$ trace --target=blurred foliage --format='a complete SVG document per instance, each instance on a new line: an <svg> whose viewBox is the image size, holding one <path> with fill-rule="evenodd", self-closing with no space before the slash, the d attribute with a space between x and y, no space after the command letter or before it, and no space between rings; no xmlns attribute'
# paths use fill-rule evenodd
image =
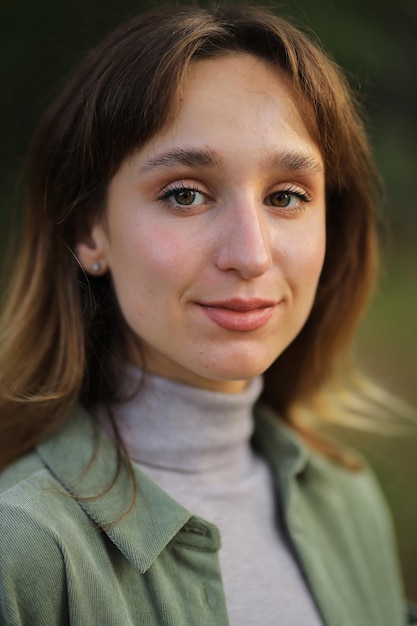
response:
<svg viewBox="0 0 417 626"><path fill-rule="evenodd" d="M357 357L359 364L385 386L417 406L417 196L415 188L417 157L417 89L415 65L417 58L417 2L412 0L306 0L271 1L269 5L315 32L324 46L347 72L352 85L359 93L365 108L367 124L375 150L377 161L386 185L386 201L380 213L387 224L381 229L385 255L380 286L359 334ZM10 220L15 206L18 216L25 185L20 177L31 135L41 113L71 67L104 34L126 18L145 7L154 7L161 3L105 0L39 0L35 3L28 0L0 0L0 80L2 95L0 103L0 243L3 253L10 237ZM377 471L395 515L408 595L417 602L417 544L415 530L417 523L417 501L415 483L417 468L416 440L386 439L377 436L341 433L343 437L365 452Z"/></svg>

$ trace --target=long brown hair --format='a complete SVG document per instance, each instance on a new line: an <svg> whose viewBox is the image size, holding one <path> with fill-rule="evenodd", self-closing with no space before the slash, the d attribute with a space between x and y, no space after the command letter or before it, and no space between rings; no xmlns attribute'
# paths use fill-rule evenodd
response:
<svg viewBox="0 0 417 626"><path fill-rule="evenodd" d="M33 142L26 218L21 249L5 300L0 329L0 457L2 466L23 454L66 419L78 398L88 406L98 401L110 402L117 392L114 345L123 346L127 327L119 312L110 276L90 277L84 273L74 254L77 238L91 220L105 210L107 185L125 158L136 151L165 126L173 98L191 64L197 60L242 51L267 60L283 70L313 118L313 124L325 163L327 203L327 253L314 305L303 330L266 373L265 397L288 421L295 406L309 406L335 376L349 348L353 331L373 282L376 262L376 250L373 205L374 167L364 129L351 90L338 68L309 38L286 20L258 7L228 6L209 9L175 6L145 14L118 28L86 57L46 113Z"/></svg>

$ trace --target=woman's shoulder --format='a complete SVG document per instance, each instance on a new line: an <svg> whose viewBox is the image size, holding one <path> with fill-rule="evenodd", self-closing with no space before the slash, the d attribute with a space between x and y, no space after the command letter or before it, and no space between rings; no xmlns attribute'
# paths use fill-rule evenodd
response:
<svg viewBox="0 0 417 626"><path fill-rule="evenodd" d="M36 451L32 451L11 464L0 473L0 533L10 525L17 532L21 521L23 523L25 511L33 518L37 515L46 520L50 517L50 501L54 499L54 495L59 487L53 476ZM0 543L0 547L6 545L3 539Z"/></svg>
<svg viewBox="0 0 417 626"><path fill-rule="evenodd" d="M268 407L260 405L255 412L256 423L255 436L273 469L285 488L291 489L297 487L311 505L323 503L327 503L326 510L333 503L335 510L341 510L342 505L349 508L350 514L347 519L357 519L360 527L360 518L371 517L379 527L384 524L384 532L390 524L390 513L377 478L367 460L359 453L345 444L325 434L317 433L312 445L308 442L308 438L302 436ZM365 528L371 528L368 523Z"/></svg>
<svg viewBox="0 0 417 626"><path fill-rule="evenodd" d="M79 451L85 431L82 426L71 427L73 432L68 435L68 424L64 425L38 446L11 464L0 472L0 554L14 550L18 543L22 545L32 543L33 547L29 552L42 542L55 543L62 543L62 537L70 538L72 534L76 536L81 524L85 526L85 514L71 490L67 477L72 470L75 483L80 475ZM67 474L60 475L57 464L50 463L46 453L49 449L68 469ZM67 421L68 423L77 417L76 411ZM88 464L88 457L84 462Z"/></svg>
<svg viewBox="0 0 417 626"><path fill-rule="evenodd" d="M76 611L93 615L99 610L95 605L97 593L85 594L85 589L93 585L110 596L112 591L113 578L102 573L108 570L105 533L97 532L97 526L80 503L44 461L39 451L34 451L8 467L0 476L0 624L59 624L63 626L69 623L69 586L75 599ZM92 618L90 623L105 623L99 617L97 622ZM52 440L47 444L52 447L56 441Z"/></svg>
<svg viewBox="0 0 417 626"><path fill-rule="evenodd" d="M278 416L267 409L261 409L257 422L259 440L273 469L273 475L280 486L282 516L285 526L313 589L331 623L336 623L341 609L352 616L352 623L364 624L363 616L367 614L367 623L400 624L401 615L405 612L402 584L390 511L374 473L366 461L346 447L339 450L356 461L355 468L341 462L329 454L324 454L313 448L294 430L280 420ZM343 589L343 610L340 603L340 589Z"/></svg>
<svg viewBox="0 0 417 626"><path fill-rule="evenodd" d="M0 503L10 495L14 488L19 489L28 481L34 480L39 480L39 471L41 474L45 467L43 463L35 451L32 451L15 461L0 472Z"/></svg>
<svg viewBox="0 0 417 626"><path fill-rule="evenodd" d="M4 558L7 552L15 553L17 546L25 546L28 550L28 554L37 549L40 543L57 541L63 532L69 533L68 523L69 513L73 516L78 507L75 501L44 463L35 450L18 460L0 473L0 554ZM21 554L26 554L24 548Z"/></svg>
<svg viewBox="0 0 417 626"><path fill-rule="evenodd" d="M35 606L37 596L45 598L44 617L49 613L49 605L57 604L52 614L56 616L61 615L60 605L65 599L64 579L65 564L60 544L59 512L53 502L59 489L56 481L35 452L31 452L8 467L0 475L0 585L2 599L0 603L0 623L29 623L31 607ZM46 593L47 588L52 590L48 597Z"/></svg>

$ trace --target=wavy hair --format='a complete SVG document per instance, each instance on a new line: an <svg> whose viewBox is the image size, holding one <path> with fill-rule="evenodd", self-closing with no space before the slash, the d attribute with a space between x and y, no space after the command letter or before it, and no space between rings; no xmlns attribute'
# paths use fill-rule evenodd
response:
<svg viewBox="0 0 417 626"><path fill-rule="evenodd" d="M23 454L66 419L78 398L88 406L98 402L110 403L117 395L117 361L113 347L118 344L122 357L126 339L126 325L120 314L110 276L87 277L74 255L77 240L90 221L105 211L107 186L123 161L148 142L167 123L173 99L191 65L198 60L245 52L267 61L285 73L306 111L325 162L327 210L327 253L317 292L309 318L297 337L265 374L265 397L287 421L296 423L296 408L313 406L337 377L347 361L352 335L374 281L377 253L374 217L375 168L355 97L339 68L309 37L286 20L261 7L231 6L207 8L172 6L136 17L113 32L84 59L47 111L34 138L31 150L27 209L21 247L3 306L0 329L0 458L3 466Z"/></svg>

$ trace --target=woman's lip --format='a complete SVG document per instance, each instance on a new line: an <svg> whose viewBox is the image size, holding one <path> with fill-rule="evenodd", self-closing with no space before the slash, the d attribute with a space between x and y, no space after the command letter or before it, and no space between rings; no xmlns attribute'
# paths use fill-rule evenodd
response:
<svg viewBox="0 0 417 626"><path fill-rule="evenodd" d="M271 317L275 307L279 303L268 300L255 299L249 300L234 299L226 301L205 303L199 304L207 317L221 327L229 330L240 331L249 331L258 329L267 324Z"/></svg>
<svg viewBox="0 0 417 626"><path fill-rule="evenodd" d="M277 300L258 298L251 298L247 299L241 298L229 298L231 299L224 300L201 302L199 304L209 307L228 309L234 311L241 311L243 312L255 310L255 309L272 307L279 303Z"/></svg>

